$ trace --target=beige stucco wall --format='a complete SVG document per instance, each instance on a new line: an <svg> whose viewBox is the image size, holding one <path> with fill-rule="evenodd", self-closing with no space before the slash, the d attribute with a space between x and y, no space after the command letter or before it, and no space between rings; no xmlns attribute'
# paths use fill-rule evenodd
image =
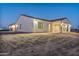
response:
<svg viewBox="0 0 79 59"><path fill-rule="evenodd" d="M18 25L17 31L22 32L48 32L49 30L49 24L48 26L49 22L48 21L44 21L39 19L36 19L24 16L21 16L17 22L16 21L16 25ZM38 29L38 22L42 22L43 24L43 29ZM20 27L20 23L21 25L21 30Z"/></svg>
<svg viewBox="0 0 79 59"><path fill-rule="evenodd" d="M49 30L49 24L48 26L49 22L48 21L44 21L39 19L36 19L24 16L21 16L16 23L17 26L18 24L18 27L16 31L21 32L48 32ZM38 22L42 22L43 24L43 29L38 29ZM20 23L21 25L21 30L20 27Z"/></svg>
<svg viewBox="0 0 79 59"><path fill-rule="evenodd" d="M40 20L41 19L36 19L24 16L20 16L20 18L18 20L15 25L17 25L17 27L16 31L21 32L50 32L55 33L59 33L63 32L61 33L70 32L70 25L68 21L63 20L62 22L60 21L56 21L52 22ZM43 28L41 29L38 28L38 22L42 22L43 24ZM67 27L63 26L64 25L68 26L68 31L63 31L63 28L66 28L67 30ZM21 24L21 29L20 27ZM61 24L62 24L62 25L61 26Z"/></svg>
<svg viewBox="0 0 79 59"><path fill-rule="evenodd" d="M61 32L61 28L60 30L61 26L60 28L61 24L61 21L54 21L56 22L52 22L52 33L60 33Z"/></svg>
<svg viewBox="0 0 79 59"><path fill-rule="evenodd" d="M64 20L60 21L58 21L52 22L52 33L65 33L70 32L71 28L71 26L69 22L70 21Z"/></svg>
<svg viewBox="0 0 79 59"><path fill-rule="evenodd" d="M33 22L32 18L31 18L24 16L20 16L19 20L15 23L18 25L17 31L22 32L33 32ZM20 23L21 25L21 30L20 27Z"/></svg>
<svg viewBox="0 0 79 59"><path fill-rule="evenodd" d="M36 32L48 32L48 26L49 22L47 21L45 21L37 19L33 19L33 31ZM42 22L43 24L43 29L38 29L38 22Z"/></svg>

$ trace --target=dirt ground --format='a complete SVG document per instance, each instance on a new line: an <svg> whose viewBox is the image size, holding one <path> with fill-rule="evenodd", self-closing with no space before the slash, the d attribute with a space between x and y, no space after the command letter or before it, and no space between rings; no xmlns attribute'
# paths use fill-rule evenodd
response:
<svg viewBox="0 0 79 59"><path fill-rule="evenodd" d="M79 33L75 33L71 32L72 33L66 33L60 34L62 33L57 34L53 33L36 33L22 34L10 34L4 35L6 34L0 35L0 55L4 56L8 56L6 55L11 56L79 56Z"/></svg>

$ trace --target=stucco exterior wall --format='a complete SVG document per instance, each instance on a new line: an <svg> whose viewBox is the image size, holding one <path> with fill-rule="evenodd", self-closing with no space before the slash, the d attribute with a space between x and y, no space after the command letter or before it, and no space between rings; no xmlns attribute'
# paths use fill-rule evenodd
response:
<svg viewBox="0 0 79 59"><path fill-rule="evenodd" d="M26 16L20 16L18 20L14 25L17 27L15 29L13 25L12 29L13 28L16 30L14 31L21 32L48 32L57 33L61 33L70 32L70 26L71 28L69 21L65 20L63 20L51 21L52 22L46 21L41 19L41 20L37 18L30 17ZM39 28L39 23L42 23L42 28Z"/></svg>
<svg viewBox="0 0 79 59"><path fill-rule="evenodd" d="M66 20L62 20L64 21L56 21L52 22L52 33L65 33L70 32L70 28L71 30L70 25L70 23Z"/></svg>
<svg viewBox="0 0 79 59"><path fill-rule="evenodd" d="M61 21L54 21L56 22L52 22L52 32L55 33L60 33L61 31Z"/></svg>
<svg viewBox="0 0 79 59"><path fill-rule="evenodd" d="M33 31L36 32L48 32L48 26L49 22L37 19L33 19ZM41 29L38 28L38 22L44 23L43 24L43 28Z"/></svg>
<svg viewBox="0 0 79 59"><path fill-rule="evenodd" d="M16 24L18 25L17 31L22 32L33 32L33 22L32 18L27 17L25 16L21 16L17 22Z"/></svg>

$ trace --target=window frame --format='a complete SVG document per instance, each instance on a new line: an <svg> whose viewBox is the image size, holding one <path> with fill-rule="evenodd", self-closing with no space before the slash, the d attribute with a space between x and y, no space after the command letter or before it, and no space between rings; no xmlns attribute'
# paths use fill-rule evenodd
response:
<svg viewBox="0 0 79 59"><path fill-rule="evenodd" d="M19 27L21 30L21 25L22 27L21 23Z"/></svg>
<svg viewBox="0 0 79 59"><path fill-rule="evenodd" d="M43 29L44 27L44 26L43 22L38 22L38 29Z"/></svg>

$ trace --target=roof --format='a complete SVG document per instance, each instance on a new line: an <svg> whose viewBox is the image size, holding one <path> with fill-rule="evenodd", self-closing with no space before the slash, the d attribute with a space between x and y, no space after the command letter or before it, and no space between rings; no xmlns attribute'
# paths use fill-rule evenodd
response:
<svg viewBox="0 0 79 59"><path fill-rule="evenodd" d="M67 19L65 20L69 21L69 24L70 22L67 17L60 18L56 19L49 20L47 19L39 18L31 16L25 15L26 14L22 14L19 16L24 16L32 18L41 20L51 22L57 21L61 21ZM8 26L13 25L17 23L11 23L13 24L8 24L10 25ZM17 19L17 21L18 21L18 20Z"/></svg>
<svg viewBox="0 0 79 59"><path fill-rule="evenodd" d="M20 15L23 16L24 16L37 19L42 20L49 21L49 20L41 18L37 18L37 17L30 16L23 14Z"/></svg>
<svg viewBox="0 0 79 59"><path fill-rule="evenodd" d="M13 24L9 24L9 26L16 24L17 23L11 23Z"/></svg>
<svg viewBox="0 0 79 59"><path fill-rule="evenodd" d="M68 21L68 18L64 17L63 18L53 19L49 21L58 21L67 19Z"/></svg>
<svg viewBox="0 0 79 59"><path fill-rule="evenodd" d="M40 18L35 17L26 15L25 14L21 14L21 16L24 16L37 19L45 21L49 21L50 22L63 20L67 19L69 21L67 17L60 18L56 19L49 20Z"/></svg>

